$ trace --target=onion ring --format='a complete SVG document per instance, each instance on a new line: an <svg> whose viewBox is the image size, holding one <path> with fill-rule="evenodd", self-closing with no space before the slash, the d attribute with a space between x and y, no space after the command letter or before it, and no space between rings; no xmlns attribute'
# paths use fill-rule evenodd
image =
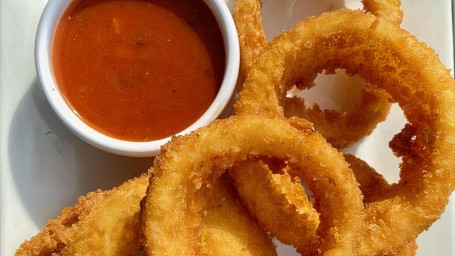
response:
<svg viewBox="0 0 455 256"><path fill-rule="evenodd" d="M377 90L364 90L361 101L352 109L346 112L341 113L334 110L327 110L323 111L315 104L312 109L306 107L302 99L297 97L288 98L284 103L285 115L289 117L296 116L305 118L314 123L315 128L335 147L340 149L349 147L373 131L377 124L384 121L390 110L391 105L387 93L381 92ZM254 62L266 45L266 38L262 24L261 17L261 2L258 0L236 0L233 16L237 27L241 52L240 73L246 77ZM389 20L398 25L402 22L402 13L399 0L389 0L385 3L378 3L373 0L363 0L365 10ZM309 81L305 84L297 83L300 89L314 87L313 81Z"/></svg>
<svg viewBox="0 0 455 256"><path fill-rule="evenodd" d="M273 174L266 164L259 161L248 161L241 164L241 168L235 167L230 170L230 174L235 178L235 184L240 197L252 215L257 218L260 223L283 243L292 245L296 247L297 251L303 255L311 255L317 240L316 230L319 224L319 217L302 186L289 175L293 171L287 170L282 174ZM360 185L360 190L364 196L363 201L366 203L374 201L377 194L385 190L390 186L381 174L378 173L366 163L353 155L345 154L344 156ZM417 246L414 240L406 245L396 249L391 249L387 255L392 256L408 256L415 255Z"/></svg>
<svg viewBox="0 0 455 256"><path fill-rule="evenodd" d="M260 54L267 43L261 16L261 12L262 4L260 0L235 0L233 16L238 32L241 53L240 68L242 75L246 77L255 60ZM399 0L387 0L383 1L367 0L361 0L364 6L364 10L380 17L384 18L397 25L400 25L402 21L403 13L400 7L402 2Z"/></svg>
<svg viewBox="0 0 455 256"><path fill-rule="evenodd" d="M143 239L139 221L140 201L144 197L150 178L150 174L144 174L139 177L127 181L112 190L92 192L85 196L79 197L75 207L65 207L56 219L49 220L45 227L34 237L20 245L15 254L19 256L72 255L134 255L141 250Z"/></svg>
<svg viewBox="0 0 455 256"><path fill-rule="evenodd" d="M258 219L259 223L275 236L280 241L285 244L291 244L296 247L297 251L303 255L307 255L313 253L317 247L319 238L316 234L316 231L320 222L318 213L314 208L303 188L299 182L293 181L291 177L285 170L283 174L273 174L267 165L260 161L249 160L244 162L230 170L231 177L233 176L238 193L250 213Z"/></svg>
<svg viewBox="0 0 455 256"><path fill-rule="evenodd" d="M364 196L364 202L369 203L373 202L379 199L377 195L382 193L387 190L390 186L383 176L377 172L365 162L353 155L345 154L344 156L346 161L350 164L350 166L353 171L357 181L359 182L361 190ZM416 241L414 240L407 244L398 248L394 248L388 249L387 256L411 256L415 255L417 247Z"/></svg>
<svg viewBox="0 0 455 256"><path fill-rule="evenodd" d="M235 107L237 112L243 115L283 115L283 110L281 106L286 92L284 85L297 79L307 82L313 80L316 75L324 69L344 68L351 74L358 74L363 78L387 91L403 110L410 123L405 128L406 132L414 135L408 140L400 140L401 144L409 145L408 150L402 152L403 158L401 169L400 181L389 188L374 202L366 204L368 227L370 231L362 243L361 253L368 255L387 253L387 248L395 248L410 242L419 234L430 226L442 213L450 195L455 187L455 170L451 167L455 162L455 157L451 152L455 145L455 111L452 107L455 103L455 83L449 72L441 63L434 51L424 44L417 41L414 36L385 20L360 11L338 10L318 17L306 19L289 32L283 34L267 46L248 75Z"/></svg>
<svg viewBox="0 0 455 256"><path fill-rule="evenodd" d="M362 91L361 101L352 109L341 113L334 110L321 110L317 104L314 104L313 108L308 108L305 106L304 99L299 97L286 98L284 105L285 116L290 117L298 116L306 119L313 123L316 130L322 134L330 144L336 148L341 149L348 148L365 136L369 134L373 131L377 124L385 120L390 110L391 104L389 100L389 95L382 90L366 88Z"/></svg>
<svg viewBox="0 0 455 256"><path fill-rule="evenodd" d="M260 0L235 0L234 11L232 15L237 29L240 47L241 56L240 61L240 76L246 77L255 60L260 54L267 43L266 38L261 19L261 14L260 12L262 5Z"/></svg>
<svg viewBox="0 0 455 256"><path fill-rule="evenodd" d="M47 225L32 239L21 244L14 255L21 256L76 255L108 255L112 256L141 255L143 239L140 224L140 203L145 195L151 177L150 172L139 177L127 181L112 190L91 192L86 196L81 196L75 206L65 208L57 218L49 221ZM270 238L264 230L242 205L236 193L233 183L228 175L223 175L213 184L213 188L208 198L207 214L203 218L201 232L203 254L209 256L253 255L276 256L275 246Z"/></svg>
<svg viewBox="0 0 455 256"><path fill-rule="evenodd" d="M202 218L201 241L201 255L212 256L227 256L236 255L253 256L257 255L270 256L275 256L277 255L274 243L257 221L249 215L247 210L243 206L235 190L231 177L226 172L215 181L209 193L207 205L206 209L208 213Z"/></svg>
<svg viewBox="0 0 455 256"><path fill-rule="evenodd" d="M145 250L148 255L200 255L200 227L206 204L205 195L213 182L224 170L233 166L239 161L258 156L275 157L287 160L289 164L310 187L319 203L321 212L321 224L317 231L321 238L320 250L328 255L351 255L359 245L360 234L365 230L363 216L364 212L362 199L357 182L340 152L330 146L319 134L309 130L299 130L291 126L286 118L277 116L270 118L266 116L246 115L244 114L215 122L188 135L175 138L163 148L162 155L156 158L154 166L155 176L150 183L143 210L143 228L146 239ZM343 214L336 213L343 210ZM323 161L330 158L329 162Z"/></svg>

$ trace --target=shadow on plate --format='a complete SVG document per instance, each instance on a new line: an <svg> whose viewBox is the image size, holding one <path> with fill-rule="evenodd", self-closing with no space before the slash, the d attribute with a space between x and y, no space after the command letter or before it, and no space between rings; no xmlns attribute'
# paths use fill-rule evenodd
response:
<svg viewBox="0 0 455 256"><path fill-rule="evenodd" d="M57 216L64 207L74 205L78 197L98 189L110 189L121 184L126 180L146 171L153 163L153 158L131 158L114 155L100 150L86 143L80 139L64 126L47 101L36 77L29 89L24 95L18 105L11 122L10 132L8 138L8 147L11 172L19 196L27 212L38 227L44 226L48 220Z"/></svg>

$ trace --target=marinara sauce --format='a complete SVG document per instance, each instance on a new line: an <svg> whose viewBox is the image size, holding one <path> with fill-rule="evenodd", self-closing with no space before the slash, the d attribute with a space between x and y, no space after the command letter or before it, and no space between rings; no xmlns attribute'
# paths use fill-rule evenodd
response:
<svg viewBox="0 0 455 256"><path fill-rule="evenodd" d="M70 6L60 20L53 39L52 60L54 76L64 97L77 115L90 126L111 137L131 141L148 141L164 138L180 132L196 121L212 103L219 89L223 77L225 65L225 55L223 41L218 24L207 6L200 0L80 0Z"/></svg>

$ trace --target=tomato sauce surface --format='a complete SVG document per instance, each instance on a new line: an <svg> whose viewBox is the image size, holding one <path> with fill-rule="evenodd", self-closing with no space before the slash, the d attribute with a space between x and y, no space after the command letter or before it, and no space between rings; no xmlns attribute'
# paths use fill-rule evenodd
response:
<svg viewBox="0 0 455 256"><path fill-rule="evenodd" d="M207 6L201 0L82 0L69 6L60 20L56 29L53 42L52 57L53 71L60 90L76 114L85 122L97 130L111 137L131 141L147 141L159 139L174 135L191 125L204 113L214 100L222 81L225 65L225 57L223 41L218 24Z"/></svg>

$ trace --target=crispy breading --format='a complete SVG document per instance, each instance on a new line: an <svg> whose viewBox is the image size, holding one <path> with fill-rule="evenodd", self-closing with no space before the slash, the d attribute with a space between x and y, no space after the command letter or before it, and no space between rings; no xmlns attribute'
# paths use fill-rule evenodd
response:
<svg viewBox="0 0 455 256"><path fill-rule="evenodd" d="M144 174L139 177L130 180L112 190L92 192L79 198L75 206L65 208L57 218L49 221L45 227L35 236L31 240L24 242L16 252L16 255L37 255L41 256L50 255L134 255L142 246L142 234L139 225L139 219L140 201L144 196L149 182L150 174Z"/></svg>
<svg viewBox="0 0 455 256"><path fill-rule="evenodd" d="M23 243L16 252L16 256L79 255L106 255L115 256L136 255L141 251L143 242L140 224L140 204L149 183L150 173L130 180L116 188L104 192L100 190L79 198L75 206L65 208L57 218L49 221L45 227L32 239ZM243 207L232 184L230 177L225 175L219 178L215 183L212 191L208 198L209 202L206 216L204 216L201 231L204 244L204 255L212 256L249 255L276 255L275 246L268 235L248 213Z"/></svg>
<svg viewBox="0 0 455 256"><path fill-rule="evenodd" d="M263 226L283 243L295 246L298 252L307 255L316 249L319 239L316 232L320 222L319 218L319 214L314 208L298 179L292 181L292 177L286 172L282 174L274 174L264 162L251 160L242 162L237 166L231 169L230 173L234 178L234 182L240 197L253 216L256 216L259 222Z"/></svg>
<svg viewBox="0 0 455 256"><path fill-rule="evenodd" d="M229 175L226 173L215 181L208 195L207 212L202 221L202 233L201 238L202 250L200 254L210 256L219 256L223 255L228 256L233 255L252 256L256 255L269 256L277 255L274 244L263 228L258 224L257 220L251 217L243 206L233 185L233 181Z"/></svg>

